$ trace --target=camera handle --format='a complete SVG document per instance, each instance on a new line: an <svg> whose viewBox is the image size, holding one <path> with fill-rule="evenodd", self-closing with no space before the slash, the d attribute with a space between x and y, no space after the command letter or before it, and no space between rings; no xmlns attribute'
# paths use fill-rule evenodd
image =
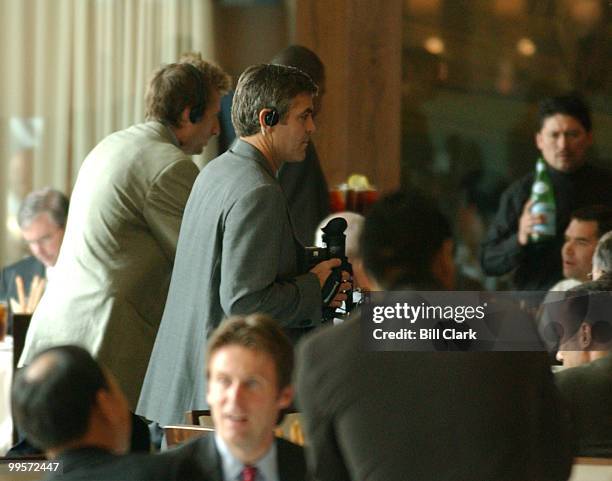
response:
<svg viewBox="0 0 612 481"><path fill-rule="evenodd" d="M332 268L332 272L326 280L322 289L323 307L323 319L327 321L333 319L336 315L336 309L327 305L335 298L342 283L342 272L346 271L352 276L353 273L352 266L345 257L342 263L340 266ZM350 313L353 307L352 289L346 292L347 296L345 303L346 308L345 312L346 314Z"/></svg>
<svg viewBox="0 0 612 481"><path fill-rule="evenodd" d="M342 280L342 266L338 266L333 268L330 274L326 280L322 288L322 297L323 305L326 306L331 302L336 295L340 287Z"/></svg>

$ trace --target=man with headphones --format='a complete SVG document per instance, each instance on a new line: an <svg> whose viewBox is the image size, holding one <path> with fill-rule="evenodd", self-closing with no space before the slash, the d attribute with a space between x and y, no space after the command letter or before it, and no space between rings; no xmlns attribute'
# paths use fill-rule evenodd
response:
<svg viewBox="0 0 612 481"><path fill-rule="evenodd" d="M83 346L117 378L133 409L136 405L168 291L183 211L193 184L199 172L190 155L200 154L211 136L218 134L219 128L217 117L221 96L230 86L230 77L217 66L205 61L197 54L190 54L180 62L162 66L151 79L146 96L146 122L109 135L94 148L82 164L72 195L63 245L51 280L32 320L21 362L26 365L38 351L59 344L77 344Z"/></svg>
<svg viewBox="0 0 612 481"><path fill-rule="evenodd" d="M207 338L225 317L262 312L276 319L293 341L320 324L324 297L329 294L328 305L339 306L346 297L341 291L350 288L350 283L343 281L331 295L326 289L332 268L340 265L338 258L322 262L308 272L299 260L305 250L294 234L286 199L276 177L277 171L284 162L299 162L304 159L311 136L315 130L313 119L313 101L318 89L308 75L293 67L265 64L248 67L239 79L232 107L232 121L239 138L226 152L209 163L200 173L188 200L181 229L169 295L136 412L163 425L181 422L184 411L206 408L205 347ZM349 274L343 271L342 278L347 281Z"/></svg>

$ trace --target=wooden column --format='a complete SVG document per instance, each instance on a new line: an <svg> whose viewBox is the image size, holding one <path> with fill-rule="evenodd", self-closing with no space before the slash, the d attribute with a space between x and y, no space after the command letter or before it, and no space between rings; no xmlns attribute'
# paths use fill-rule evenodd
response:
<svg viewBox="0 0 612 481"><path fill-rule="evenodd" d="M309 47L320 56L326 67L327 82L323 108L317 123L319 129L314 139L330 186L343 182L352 173L364 173L381 190L389 190L399 186L400 172L400 116L401 86L402 0L297 0L296 13L296 43Z"/></svg>

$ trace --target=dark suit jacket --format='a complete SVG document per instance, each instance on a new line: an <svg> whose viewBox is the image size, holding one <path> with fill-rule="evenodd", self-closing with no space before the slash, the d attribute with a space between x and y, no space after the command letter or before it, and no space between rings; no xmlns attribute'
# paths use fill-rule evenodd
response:
<svg viewBox="0 0 612 481"><path fill-rule="evenodd" d="M23 278L26 295L29 291L31 282L34 276L37 275L43 278L46 276L45 265L32 255L27 257L6 267L0 271L0 301L5 300L7 303L11 297L17 299L17 294L15 282L16 275L19 275Z"/></svg>
<svg viewBox="0 0 612 481"><path fill-rule="evenodd" d="M178 457L171 452L153 455L147 454L130 454L123 456L118 456L98 448L80 448L65 452L55 460L62 463L63 473L53 473L45 480L50 481L172 481L209 481L204 475L197 471L196 467L185 458Z"/></svg>
<svg viewBox="0 0 612 481"><path fill-rule="evenodd" d="M608 457L612 456L612 415L610 411L612 403L612 354L601 359L573 368L565 369L555 374L555 379L561 395L569 410L576 443L575 456L601 456Z"/></svg>
<svg viewBox="0 0 612 481"><path fill-rule="evenodd" d="M202 472L208 481L223 481L222 463L214 441L214 435L209 435L195 440L168 452L173 453L185 459L197 463L196 467L198 472ZM304 481L307 479L306 472L306 465L304 455L304 450L300 447L283 439L277 438L276 442L279 479L282 481Z"/></svg>
<svg viewBox="0 0 612 481"><path fill-rule="evenodd" d="M568 478L571 462L568 437L560 422L560 408L546 354L542 352L367 352L362 345L359 314L341 325L322 329L308 337L298 346L297 403L303 413L308 443L307 458L311 474L319 481L460 480L564 480Z"/></svg>
<svg viewBox="0 0 612 481"><path fill-rule="evenodd" d="M307 149L304 161L300 162L284 162L278 173L278 179L287 199L296 235L305 247L314 245L315 234L319 224L329 213L329 198L328 187L314 144L310 142Z"/></svg>

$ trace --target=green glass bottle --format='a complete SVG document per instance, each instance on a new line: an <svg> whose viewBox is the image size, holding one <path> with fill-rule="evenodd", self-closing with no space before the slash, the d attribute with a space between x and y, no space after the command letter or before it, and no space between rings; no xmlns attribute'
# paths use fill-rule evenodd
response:
<svg viewBox="0 0 612 481"><path fill-rule="evenodd" d="M536 173L535 180L533 184L530 197L534 202L531 208L531 214L542 214L546 217L542 223L534 225L533 232L530 237L530 242L540 242L554 238L556 234L556 206L553 187L550 177L547 170L545 161L540 157L536 164Z"/></svg>

